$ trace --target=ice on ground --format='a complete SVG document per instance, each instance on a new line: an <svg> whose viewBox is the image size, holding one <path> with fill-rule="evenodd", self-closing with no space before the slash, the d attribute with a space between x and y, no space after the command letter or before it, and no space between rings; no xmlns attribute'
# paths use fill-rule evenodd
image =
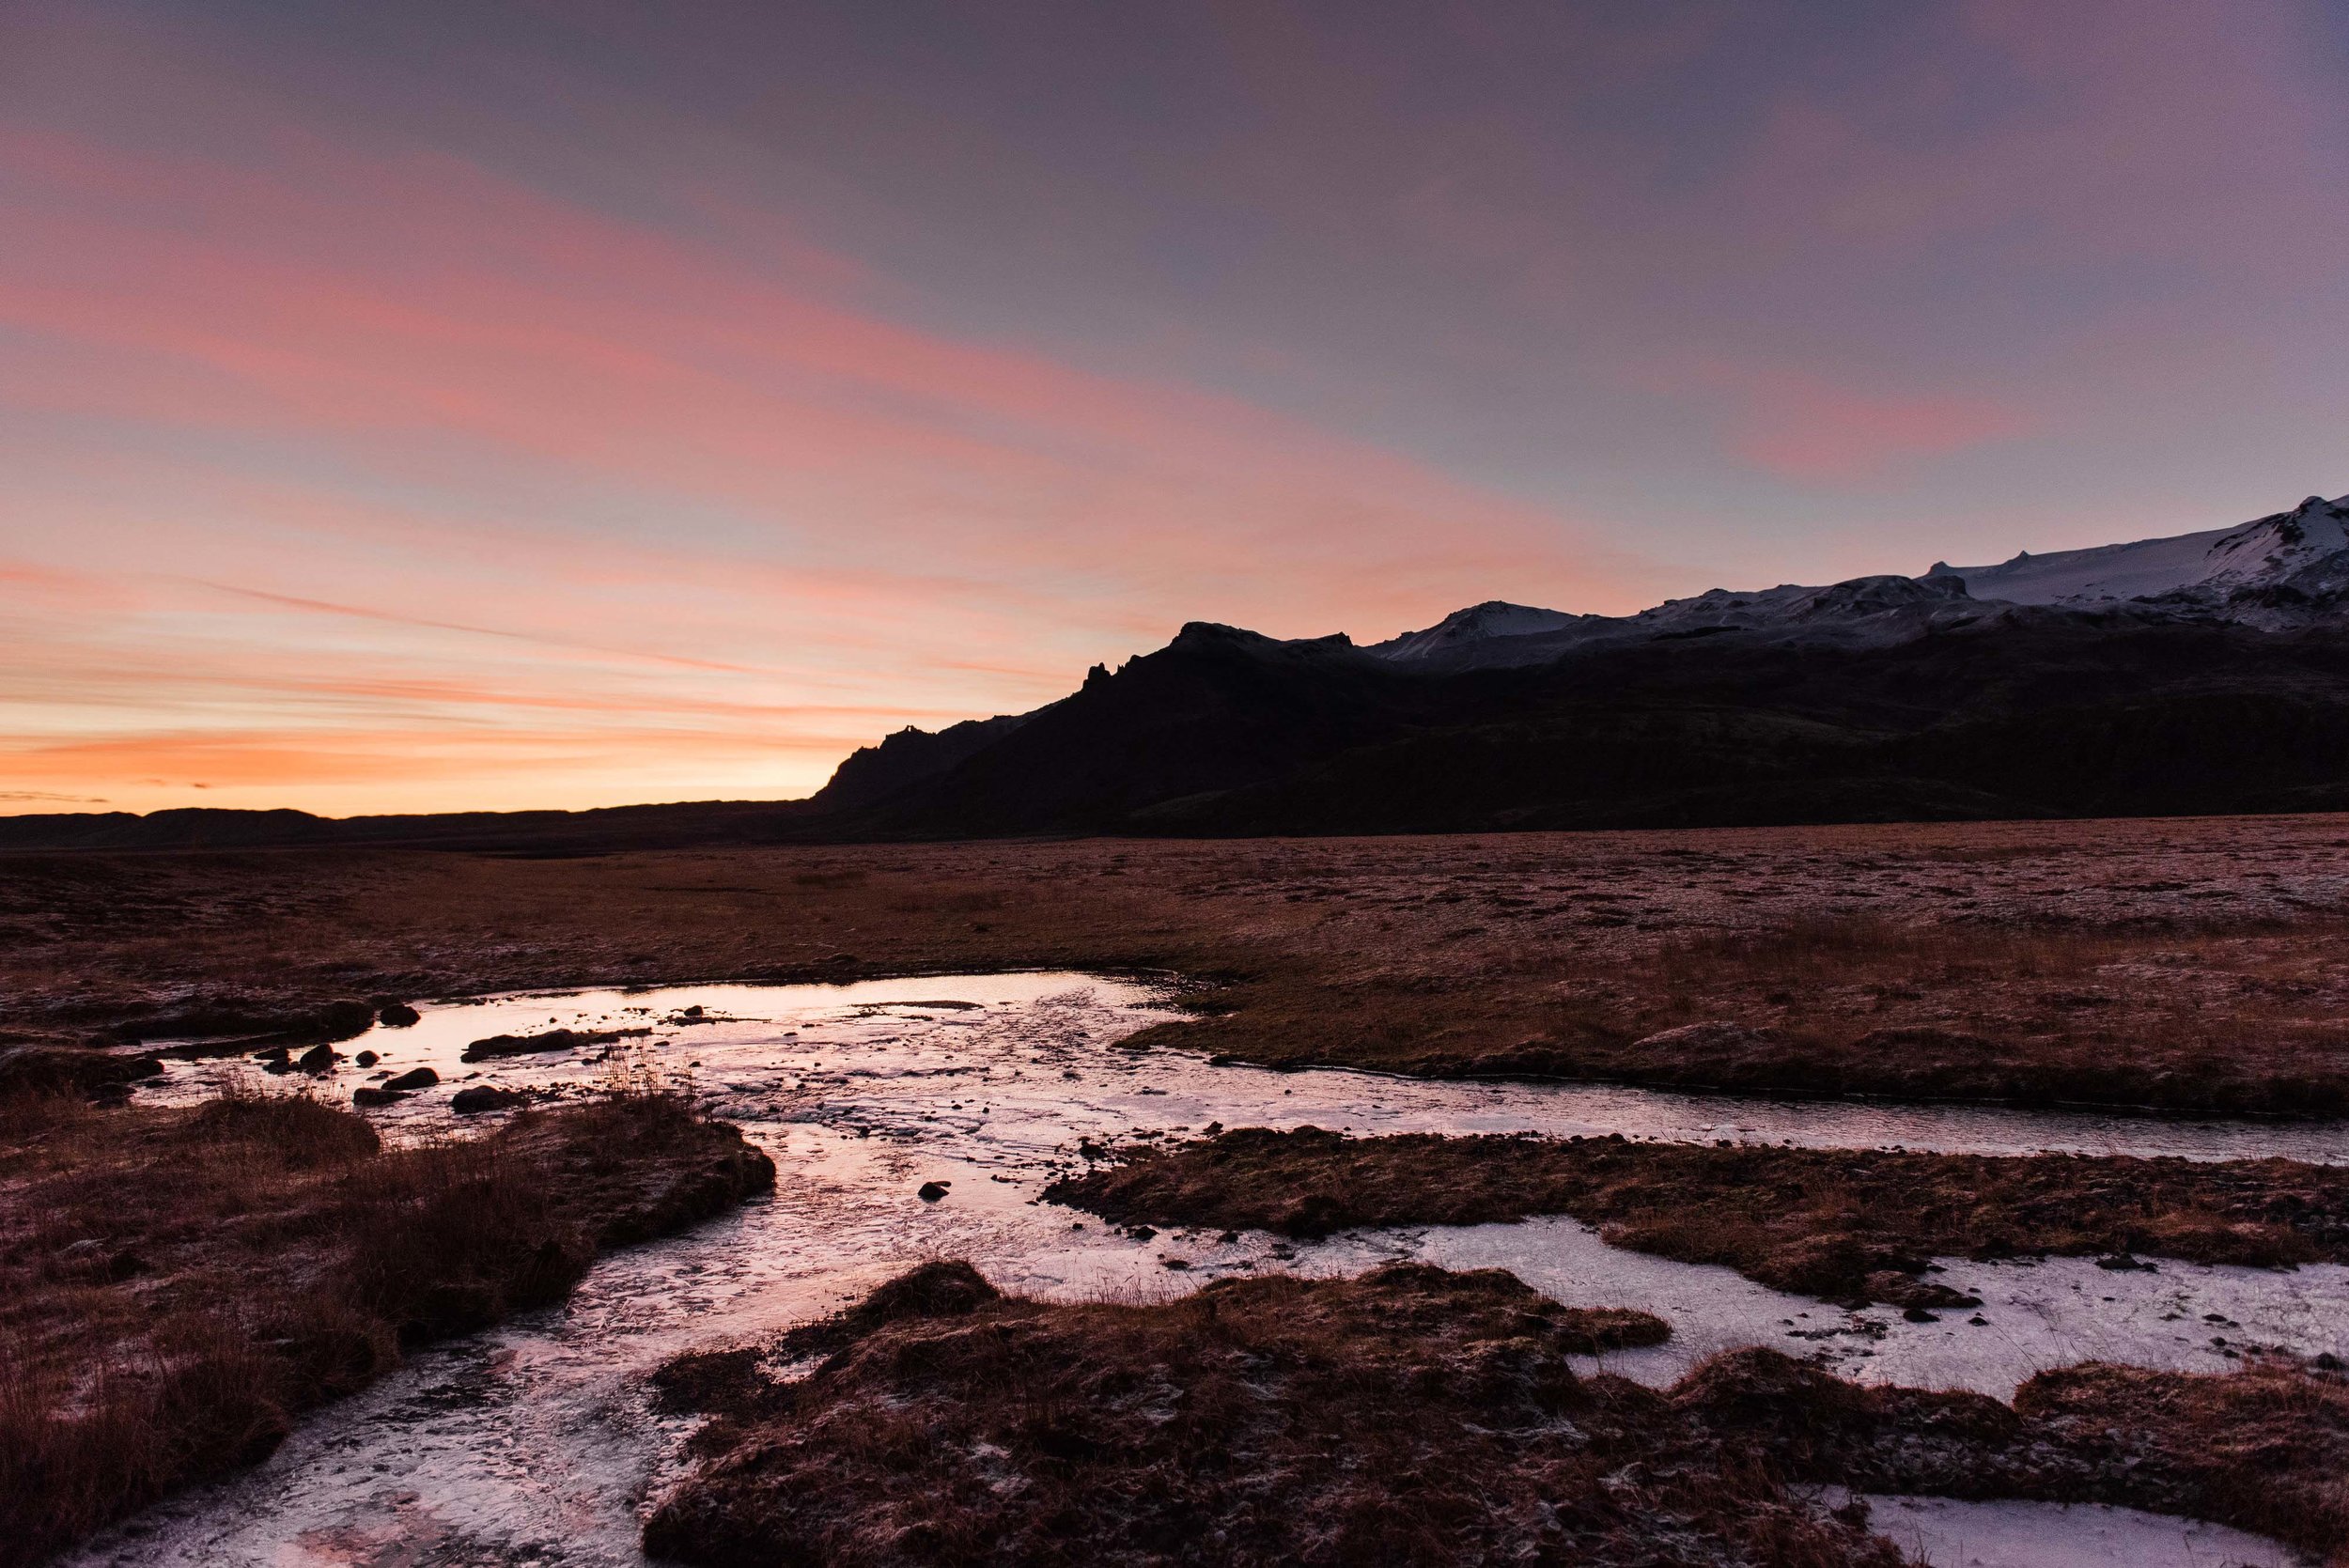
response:
<svg viewBox="0 0 2349 1568"><path fill-rule="evenodd" d="M2161 1264L2155 1273L2107 1273L2084 1259L1981 1265L1945 1260L1946 1278L1984 1296L1981 1327L1961 1312L1912 1324L1881 1308L1854 1315L1710 1268L1611 1249L1572 1219L1349 1234L1302 1247L1268 1235L1176 1232L1139 1239L1037 1198L1047 1182L1081 1163L1080 1141L1202 1134L1209 1125L1321 1126L1358 1132L1527 1130L2012 1150L2051 1146L2252 1155L2291 1147L2342 1157L2343 1135L2296 1127L2034 1118L1996 1110L1770 1104L1563 1086L1421 1082L1343 1072L1272 1073L1124 1043L1143 1026L1177 1017L1161 991L1138 982L1050 973L867 982L849 986L708 986L524 997L430 1007L411 1030L379 1030L341 1048L379 1050L388 1072L432 1064L445 1081L377 1114L388 1135L422 1138L462 1126L448 1098L470 1082L583 1094L621 1072L685 1082L775 1157L774 1195L682 1235L601 1259L567 1305L423 1354L372 1389L310 1417L272 1460L233 1483L179 1498L67 1560L78 1565L384 1568L431 1562L640 1566L639 1514L670 1475L686 1425L649 1409L645 1374L680 1350L760 1337L838 1308L923 1257L966 1257L1003 1289L1056 1298L1160 1299L1237 1273L1353 1271L1392 1256L1511 1270L1566 1303L1647 1308L1672 1323L1675 1341L1595 1364L1660 1384L1713 1350L1773 1344L1865 1379L2007 1392L2029 1372L2091 1358L2216 1370L2245 1343L2337 1351L2349 1315L2349 1270L2330 1266L2275 1273ZM465 1064L463 1045L490 1034L641 1028L652 1032L573 1050ZM226 1068L179 1063L156 1097L184 1101ZM2050 1517L2043 1545L2070 1551L2071 1527ZM339 1094L367 1079L346 1065L330 1082ZM943 1202L918 1199L928 1181L949 1183Z"/></svg>
<svg viewBox="0 0 2349 1568"><path fill-rule="evenodd" d="M2010 1500L1978 1501L1869 1494L1871 1528L1931 1568L2308 1568L2310 1560L2279 1544L2219 1525L2094 1504L2067 1505Z"/></svg>

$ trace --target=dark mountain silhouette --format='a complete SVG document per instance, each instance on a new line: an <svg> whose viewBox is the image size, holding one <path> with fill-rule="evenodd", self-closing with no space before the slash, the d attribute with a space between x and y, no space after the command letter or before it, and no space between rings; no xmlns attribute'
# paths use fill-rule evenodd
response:
<svg viewBox="0 0 2349 1568"><path fill-rule="evenodd" d="M1252 834L1681 826L2015 816L2194 814L2349 807L2349 630L2330 628L2276 634L2231 625L2160 623L2033 609L1929 631L1890 647L1819 645L1735 631L1592 649L1532 667L1428 672L1380 660L1341 644L1283 644L1221 628L1190 627L1173 644L1043 710L990 745L865 806L806 824L830 835L936 837L1046 832Z"/></svg>

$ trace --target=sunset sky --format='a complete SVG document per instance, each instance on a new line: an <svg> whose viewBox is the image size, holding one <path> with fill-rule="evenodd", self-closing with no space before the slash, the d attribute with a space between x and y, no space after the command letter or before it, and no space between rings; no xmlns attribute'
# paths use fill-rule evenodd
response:
<svg viewBox="0 0 2349 1568"><path fill-rule="evenodd" d="M1856 4L797 4L0 2L0 812L288 805L334 814L800 796L883 732L1032 707L1202 618L1287 635L1387 636L1486 598L1618 613L1700 589L1833 579L2216 527L2349 487L2349 8L2314 0Z"/></svg>

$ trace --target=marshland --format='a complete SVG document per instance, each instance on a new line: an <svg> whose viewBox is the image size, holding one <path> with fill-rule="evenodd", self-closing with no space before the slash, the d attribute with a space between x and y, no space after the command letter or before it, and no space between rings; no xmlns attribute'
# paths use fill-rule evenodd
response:
<svg viewBox="0 0 2349 1568"><path fill-rule="evenodd" d="M2341 1550L2341 1357L2349 1351L2349 1126L2332 1117L2349 823L2305 819L1868 828L1439 840L1038 843L521 858L351 852L18 857L8 863L6 1239L10 1552L86 1561L635 1561L649 1547L689 1560L1034 1560L1126 1554L1345 1560L1375 1535L1404 1557L1650 1559L1666 1533L1707 1561L1877 1561L1866 1499L1938 1495L1981 1511L2076 1503L2078 1528L2248 1531L2276 1552ZM1482 1409L1492 1431L1572 1430L1516 1452L1507 1483L1439 1497L1374 1479L1470 1464L1433 1434ZM966 1299L815 1343L809 1328L912 1269L953 1262ZM1740 1477L1732 1492L1591 1490L1624 1465ZM1317 1388L1330 1376L1399 1408L1439 1386L1461 1411L1343 1415ZM916 1517L974 1463L1005 1509ZM2110 1406L2154 1410L2130 1464L2088 1438ZM1912 1428L1955 1422L1970 1457L1916 1461ZM1181 1419L1140 1448L1124 1427L1155 1408ZM2233 1453L2295 1456L2259 1487ZM924 1411L867 1432L872 1398ZM1284 1443L1339 1468L1274 1463ZM1234 1385L1236 1365L1293 1370Z"/></svg>

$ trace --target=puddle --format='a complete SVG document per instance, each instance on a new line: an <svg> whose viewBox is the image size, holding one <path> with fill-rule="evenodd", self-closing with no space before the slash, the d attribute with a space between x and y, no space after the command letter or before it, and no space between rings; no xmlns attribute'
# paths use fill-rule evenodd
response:
<svg viewBox="0 0 2349 1568"><path fill-rule="evenodd" d="M680 1349L766 1334L836 1308L923 1256L966 1256L1004 1289L1050 1297L1161 1298L1237 1272L1351 1272L1393 1255L1511 1270L1562 1301L1652 1309L1675 1326L1672 1344L1608 1358L1607 1369L1662 1383L1711 1351L1757 1342L1820 1357L1843 1375L2007 1393L2029 1372L2095 1357L2207 1370L2231 1364L2211 1338L2311 1352L2349 1349L2349 1269L2327 1265L2280 1273L2162 1264L2157 1273L2113 1275L2077 1259L2034 1265L1949 1264L1946 1278L1983 1296L1983 1327L1958 1312L1913 1325L1880 1308L1855 1315L1756 1285L1730 1272L1616 1250L1574 1220L1355 1234L1294 1248L1256 1234L1229 1245L1177 1231L1140 1243L1035 1198L1087 1138L1199 1134L1208 1124L1329 1126L1356 1132L1511 1130L1994 1150L2068 1148L2197 1155L2348 1153L2341 1136L2301 1127L2027 1117L2002 1111L1750 1103L1567 1086L1426 1083L1344 1072L1275 1073L1119 1044L1141 1027L1174 1017L1162 992L1141 983L1047 972L788 986L717 986L520 997L432 1007L409 1030L380 1030L338 1048L381 1052L381 1071L432 1065L443 1082L370 1115L394 1139L492 1124L452 1114L450 1095L475 1083L582 1094L624 1073L682 1080L776 1157L777 1193L689 1234L601 1260L567 1306L420 1356L381 1385L311 1418L273 1459L237 1482L179 1499L69 1560L83 1564L636 1565L639 1509L661 1486L685 1425L647 1411L641 1375ZM649 1031L564 1051L464 1063L470 1041L552 1029ZM224 1064L191 1062L146 1094L165 1102L206 1094ZM330 1081L342 1094L369 1078L347 1064ZM942 1202L915 1196L931 1180L950 1184Z"/></svg>

